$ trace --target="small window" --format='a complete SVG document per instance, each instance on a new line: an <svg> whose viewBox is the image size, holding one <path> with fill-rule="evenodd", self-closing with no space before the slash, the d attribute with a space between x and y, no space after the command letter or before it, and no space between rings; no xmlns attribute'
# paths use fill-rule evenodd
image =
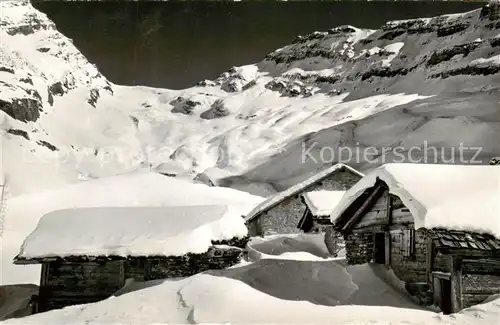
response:
<svg viewBox="0 0 500 325"><path fill-rule="evenodd" d="M402 238L401 247L401 252L403 256L403 257L410 258L414 256L415 250L415 233L414 229L404 229L401 234Z"/></svg>

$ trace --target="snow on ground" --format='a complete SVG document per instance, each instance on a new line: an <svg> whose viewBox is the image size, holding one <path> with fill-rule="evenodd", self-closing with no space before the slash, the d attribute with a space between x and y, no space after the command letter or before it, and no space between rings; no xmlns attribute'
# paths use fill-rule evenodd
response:
<svg viewBox="0 0 500 325"><path fill-rule="evenodd" d="M348 191L331 213L331 219L335 220L348 206L368 188L374 186L377 178L386 182L389 187L390 192L400 197L403 202L410 210L415 220L415 228L439 228L475 231L481 233L489 233L500 238L500 166L443 165L431 164L393 164L383 165L368 174Z"/></svg>
<svg viewBox="0 0 500 325"><path fill-rule="evenodd" d="M17 257L23 259L50 257L88 256L180 256L189 253L204 253L212 246L212 241L228 240L234 237L241 238L247 235L247 230L240 212L231 210L228 206L220 205L199 205L197 206L148 207L114 207L84 208L57 210L43 216L40 220L36 228L25 240ZM60 233L60 228L65 231Z"/></svg>
<svg viewBox="0 0 500 325"><path fill-rule="evenodd" d="M421 309L406 298L403 294L385 283L383 267L366 264L347 268L335 262L304 262L265 259L253 264L220 271L211 271L184 279L160 280L143 283L131 283L115 296L97 303L75 306L23 318L7 320L1 324L59 324L63 325L134 324L345 324L393 324L419 324L423 325L454 324L497 325L500 314L500 303L498 299L465 310L457 314L448 316Z"/></svg>
<svg viewBox="0 0 500 325"><path fill-rule="evenodd" d="M259 256L281 256L285 254L288 255L293 253L302 254L306 253L313 257L313 259L320 258L324 259L328 258L330 254L324 242L324 234L289 234L287 235L274 235L263 237L256 237L252 238L248 245L250 249L260 254Z"/></svg>
<svg viewBox="0 0 500 325"><path fill-rule="evenodd" d="M236 214L244 215L264 199L246 193L227 188L209 187L202 184L196 184L155 173L144 172L98 179L72 185L62 189L24 195L9 199L7 203L7 211L4 234L0 239L0 244L2 248L0 256L1 262L0 284L33 283L38 283L40 268L36 266L16 266L12 264L12 260L18 252L26 236L30 234L36 227L39 220L44 214L57 210L79 207L124 207L143 206L158 207L188 205L228 205Z"/></svg>
<svg viewBox="0 0 500 325"><path fill-rule="evenodd" d="M307 206L311 212L313 216L329 216L333 210L335 206L339 203L342 197L345 193L345 191L334 191L320 190L318 191L314 191L303 194L304 200Z"/></svg>
<svg viewBox="0 0 500 325"><path fill-rule="evenodd" d="M380 265L367 264L347 267L342 260L321 259L321 255L328 253L320 235L300 234L265 238L253 238L252 247L268 255L252 263L245 262L225 270L213 270L190 277L142 282L127 281L126 285L113 296L101 302L75 306L22 318L6 320L0 324L53 324L70 325L135 324L316 324L364 325L368 324L463 325L496 325L500 314L500 300L492 298L489 302L470 308L452 316L444 316L415 304L397 281L394 274ZM282 258L286 253L309 252L311 259Z"/></svg>
<svg viewBox="0 0 500 325"><path fill-rule="evenodd" d="M25 316L30 315L29 301L32 295L38 294L38 286L30 284L23 285L16 285L0 286L0 320L1 320L13 317L21 317Z"/></svg>

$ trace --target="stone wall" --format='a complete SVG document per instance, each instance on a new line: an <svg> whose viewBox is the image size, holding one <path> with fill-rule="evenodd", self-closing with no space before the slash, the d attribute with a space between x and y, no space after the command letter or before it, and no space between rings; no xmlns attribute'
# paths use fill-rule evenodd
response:
<svg viewBox="0 0 500 325"><path fill-rule="evenodd" d="M362 264L367 263L371 261L373 257L373 233L369 232L364 233L352 233L344 236L346 251L346 255L347 263L351 265Z"/></svg>
<svg viewBox="0 0 500 325"><path fill-rule="evenodd" d="M352 187L361 177L347 170L342 170L334 173L327 178L306 188L301 192L296 195L285 200L276 206L256 217L248 224L250 236L263 236L275 234L282 234L299 233L300 231L297 226L306 208L300 197L300 195L306 192L320 190L346 190Z"/></svg>
<svg viewBox="0 0 500 325"><path fill-rule="evenodd" d="M463 306L465 308L469 307L482 302L491 295L500 293L500 274L496 275L492 274L491 275L479 274L464 274L462 278Z"/></svg>
<svg viewBox="0 0 500 325"><path fill-rule="evenodd" d="M145 274L145 280L151 280L167 278L186 277L212 269L223 269L237 264L242 260L243 254L243 250L235 247L216 247L210 249L208 253L204 254L189 254L178 257L148 259Z"/></svg>

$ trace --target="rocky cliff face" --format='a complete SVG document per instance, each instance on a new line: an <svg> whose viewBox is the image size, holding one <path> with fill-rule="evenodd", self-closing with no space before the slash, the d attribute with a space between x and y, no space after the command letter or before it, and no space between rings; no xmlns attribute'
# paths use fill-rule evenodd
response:
<svg viewBox="0 0 500 325"><path fill-rule="evenodd" d="M0 111L0 128L3 132L2 139L4 158L3 172L13 174L12 192L21 191L21 185L16 185L16 179L22 179L36 187L36 183L41 181L40 173L64 173L67 166L68 177L74 179L83 174L75 170L74 161L78 159L78 149L89 147L84 144L85 140L77 140L73 137L64 138L70 133L79 130L82 134L97 132L96 128L85 124L87 120L91 124L92 116L85 111L95 108L101 96L110 96L113 92L112 86L100 72L73 46L72 41L58 32L55 25L43 14L34 9L28 1L1 1L0 6ZM72 115L76 119L70 123L67 122ZM27 176L28 180L21 176L24 172ZM79 111L76 115L74 110Z"/></svg>
<svg viewBox="0 0 500 325"><path fill-rule="evenodd" d="M28 1L3 1L1 9L0 25L3 33L0 51L0 70L2 74L1 93L1 109L14 119L24 122L35 122L43 111L44 105L53 106L54 98L63 96L70 91L79 87L88 87L88 102L95 102L95 98L100 91L112 92L111 84L102 76L94 65L90 64L82 54L73 46L71 41L58 32L54 24L43 14L33 9Z"/></svg>

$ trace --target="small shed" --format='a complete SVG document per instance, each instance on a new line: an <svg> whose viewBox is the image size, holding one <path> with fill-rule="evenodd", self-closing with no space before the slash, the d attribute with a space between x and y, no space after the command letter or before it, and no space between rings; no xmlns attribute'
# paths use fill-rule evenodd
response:
<svg viewBox="0 0 500 325"><path fill-rule="evenodd" d="M339 163L317 172L307 179L285 190L270 197L258 205L246 215L245 221L249 229L249 236L263 236L277 234L287 234L301 232L297 226L306 209L301 194L311 191L325 190L334 191L344 191L350 188L363 177L362 173L344 164Z"/></svg>
<svg viewBox="0 0 500 325"><path fill-rule="evenodd" d="M346 191L325 191L313 191L302 194L301 197L306 207L306 209L297 227L306 233L324 233L324 240L329 252L332 256L337 256L344 246L341 234L333 229L333 225L330 218L330 215L334 208L340 201L345 192Z"/></svg>
<svg viewBox="0 0 500 325"><path fill-rule="evenodd" d="M397 164L386 164L372 171L346 193L332 212L331 218L335 230L341 232L345 240L347 263L358 264L371 262L386 265L404 282L409 293L420 303L425 305L436 304L445 313L452 313L484 301L489 295L500 293L500 166Z"/></svg>
<svg viewBox="0 0 500 325"><path fill-rule="evenodd" d="M127 278L139 281L188 276L211 269L222 269L239 263L248 240L246 227L240 215L226 206L213 206L81 208L55 211L43 216L34 231L27 237L14 261L15 264L41 264L41 277L36 311L41 312L73 305L93 302L108 298L124 285Z"/></svg>

